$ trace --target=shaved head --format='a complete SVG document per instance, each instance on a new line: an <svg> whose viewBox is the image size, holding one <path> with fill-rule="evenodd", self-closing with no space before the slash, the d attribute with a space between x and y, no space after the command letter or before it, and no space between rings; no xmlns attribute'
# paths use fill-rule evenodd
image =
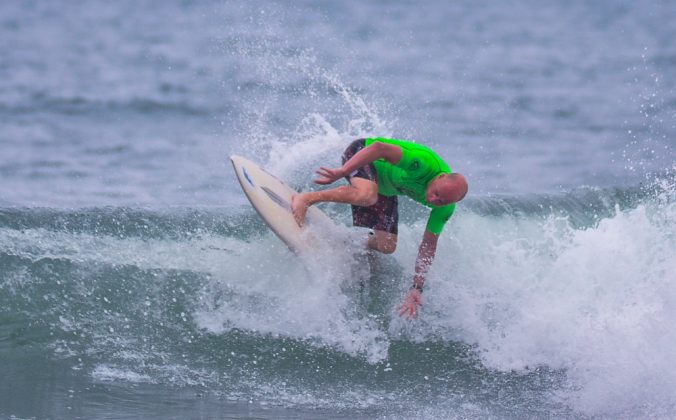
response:
<svg viewBox="0 0 676 420"><path fill-rule="evenodd" d="M451 184L454 191L456 195L454 198L453 202L457 202L462 200L466 195L468 191L468 184L466 178L462 174L456 173L451 173L453 174L448 174L443 177Z"/></svg>
<svg viewBox="0 0 676 420"><path fill-rule="evenodd" d="M450 174L443 174L431 182L427 188L426 197L427 201L433 205L440 206L458 202L464 198L468 191L468 183L464 176L458 173L454 173Z"/></svg>

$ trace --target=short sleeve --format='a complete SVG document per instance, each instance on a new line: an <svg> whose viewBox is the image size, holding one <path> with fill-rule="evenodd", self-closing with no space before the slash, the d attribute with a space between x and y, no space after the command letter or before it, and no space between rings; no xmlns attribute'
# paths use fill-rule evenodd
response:
<svg viewBox="0 0 676 420"><path fill-rule="evenodd" d="M456 204L454 203L449 205L441 207L435 207L431 212L428 221L426 229L430 232L438 235L442 232L443 228L446 223L451 217L455 210Z"/></svg>
<svg viewBox="0 0 676 420"><path fill-rule="evenodd" d="M410 169L414 160L415 154L410 148L398 146L402 149L402 157L400 161L394 166L405 170Z"/></svg>

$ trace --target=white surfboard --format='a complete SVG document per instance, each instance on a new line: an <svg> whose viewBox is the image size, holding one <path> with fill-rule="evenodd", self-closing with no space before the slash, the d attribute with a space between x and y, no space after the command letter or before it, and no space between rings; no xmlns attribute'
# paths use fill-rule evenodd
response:
<svg viewBox="0 0 676 420"><path fill-rule="evenodd" d="M321 239L321 232L328 234L335 225L333 221L323 212L315 206L309 208L306 217L304 228L300 228L294 219L291 208L291 197L298 192L282 181L256 164L240 156L232 155L231 159L235 172L245 194L255 209L274 233L295 253L303 253L313 248L313 243Z"/></svg>

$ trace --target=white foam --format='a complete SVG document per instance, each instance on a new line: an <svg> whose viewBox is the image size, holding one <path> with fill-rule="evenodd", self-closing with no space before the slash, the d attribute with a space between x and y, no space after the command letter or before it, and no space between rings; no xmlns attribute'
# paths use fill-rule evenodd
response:
<svg viewBox="0 0 676 420"><path fill-rule="evenodd" d="M298 259L283 255L276 249L266 247L267 240L277 242L277 238L269 237L251 248L238 259L237 263L214 275L213 280L203 291L203 307L197 309L194 316L198 326L216 334L236 328L266 334L271 334L301 339L320 346L332 346L354 355L361 355L373 362L383 360L387 355L388 342L383 331L368 317L360 316L358 305L343 291L344 287L350 288L366 278L368 274L350 249L337 249L328 241L322 249L317 249L311 254ZM222 296L214 301L214 296Z"/></svg>
<svg viewBox="0 0 676 420"><path fill-rule="evenodd" d="M208 279L193 315L198 327L218 334L234 328L266 334L274 334L306 340L320 346L333 346L354 355L361 355L374 362L382 360L387 356L388 339L369 317L361 315L354 299L344 293L343 289L352 287L368 275L361 263L354 259L354 249L344 247L336 249L333 242L328 241L302 260L295 257L279 239L271 233L253 237L249 240L205 234L183 239L148 239L136 237L125 238L110 236L47 230L42 228L18 230L2 228L0 232L0 251L36 261L46 258L60 259L83 265L104 264L115 266L129 265L143 269L182 270L204 273ZM329 235L341 242L350 242L350 229L340 227ZM18 282L30 281L22 277L19 281L12 275L1 287L15 288ZM222 292L227 292L227 296L218 301L213 296L225 296ZM71 330L72 326L64 324L64 328Z"/></svg>
<svg viewBox="0 0 676 420"><path fill-rule="evenodd" d="M319 345L330 345L354 355L362 355L374 362L386 358L388 343L385 334L367 317L361 316L353 301L340 288L358 282L366 276L354 260L350 250L336 249L327 243L326 249L318 249L302 262L289 256L275 237L269 235L239 254L237 259L214 269L213 283L205 289L203 299L207 303L193 314L199 326L217 334L235 328L308 340ZM290 183L308 185L317 167L339 165L343 149L355 138L390 134L388 122L381 118L376 106L349 88L330 70L320 65L313 51L300 49L292 56L280 56L262 40L260 44L239 45L237 53L246 56L254 56L257 65L251 70L270 86L270 95L247 104L253 116L244 129L246 140L245 154L253 157L272 173ZM274 90L281 86L292 86L304 100L297 127L283 134L277 126L272 126L268 117L275 112L273 104L277 97ZM227 300L208 301L210 296L233 296ZM299 78L312 83L297 85ZM325 95L327 89L338 95Z"/></svg>
<svg viewBox="0 0 676 420"><path fill-rule="evenodd" d="M113 366L105 365L98 365L92 372L92 376L95 380L102 381L115 381L120 380L133 383L154 383L153 379L149 375L143 374L127 369L118 368Z"/></svg>
<svg viewBox="0 0 676 420"><path fill-rule="evenodd" d="M11 255L15 255L35 261L45 258L63 259L81 263L90 262L118 265L133 265L143 269L182 269L208 273L223 264L227 264L238 257L238 252L246 242L229 236L224 237L207 234L181 240L161 239L149 239L137 237L121 237L47 230L43 228L25 229L21 231L7 228L0 228L0 251Z"/></svg>
<svg viewBox="0 0 676 420"><path fill-rule="evenodd" d="M588 229L574 229L565 218L550 217L545 220L512 216L484 217L459 211L440 240L439 253L429 277L423 316L426 329L420 334L475 343L486 366L500 371L525 370L541 365L565 371L570 381L570 388L560 396L577 409L589 414L627 413L639 407L654 405L659 407L672 406L676 403L676 372L672 365L676 359L676 282L676 207L672 188L669 199L643 204L632 210L622 211ZM399 257L405 267L413 263L415 245L406 245ZM402 243L414 242L421 226L403 227ZM403 327L395 322L393 333Z"/></svg>

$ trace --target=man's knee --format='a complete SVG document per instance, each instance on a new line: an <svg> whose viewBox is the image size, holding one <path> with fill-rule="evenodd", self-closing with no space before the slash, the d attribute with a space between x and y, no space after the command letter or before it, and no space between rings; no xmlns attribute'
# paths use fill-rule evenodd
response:
<svg viewBox="0 0 676 420"><path fill-rule="evenodd" d="M382 253L387 254L391 254L395 252L396 250L396 242L388 242L390 241L379 244L378 245L378 250Z"/></svg>
<svg viewBox="0 0 676 420"><path fill-rule="evenodd" d="M372 206L376 204L378 200L378 195L377 190L373 191L370 191L364 192L362 196L361 197L362 204L365 208L366 207Z"/></svg>
<svg viewBox="0 0 676 420"><path fill-rule="evenodd" d="M382 231L376 231L372 240L370 247L382 253L387 254L391 254L395 252L397 244L397 236L393 234Z"/></svg>
<svg viewBox="0 0 676 420"><path fill-rule="evenodd" d="M377 203L378 199L378 191L377 186L374 182L373 185L360 185L357 189L357 200L359 206L367 207L371 206Z"/></svg>

